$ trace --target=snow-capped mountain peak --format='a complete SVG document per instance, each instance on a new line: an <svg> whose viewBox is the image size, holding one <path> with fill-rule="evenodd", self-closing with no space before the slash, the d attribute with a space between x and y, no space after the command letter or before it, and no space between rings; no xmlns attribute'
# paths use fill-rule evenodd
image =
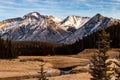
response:
<svg viewBox="0 0 120 80"><path fill-rule="evenodd" d="M91 18L87 17L73 16L69 16L64 19L59 18L52 16L47 16L41 15L37 12L32 12L27 14L22 17L15 18L6 20L0 22L0 34L4 39L8 38L12 40L19 41L30 40L37 41L35 40L51 42L68 43L66 44L71 43L69 44L76 42L78 40L83 38L83 37L88 35L96 31L105 28L103 27L108 27L112 25L116 25L116 24L120 23L120 20L111 18L105 17L100 14L97 14Z"/></svg>
<svg viewBox="0 0 120 80"><path fill-rule="evenodd" d="M64 19L61 23L61 25L65 27L67 29L72 28L70 27L74 27L76 29L80 28L80 27L86 23L89 19L88 17L84 17L76 16L68 16L68 17Z"/></svg>
<svg viewBox="0 0 120 80"><path fill-rule="evenodd" d="M23 15L23 19L27 19L29 18L33 19L31 18L39 19L41 15L37 12L33 12L29 13L24 16Z"/></svg>
<svg viewBox="0 0 120 80"><path fill-rule="evenodd" d="M55 22L59 24L63 21L63 19L58 17L50 16L48 17L50 18Z"/></svg>
<svg viewBox="0 0 120 80"><path fill-rule="evenodd" d="M67 38L60 42L63 43L73 43L80 39L84 38L83 37L88 35L92 33L97 31L98 30L105 28L103 27L108 27L112 25L114 25L120 22L119 20L114 20L116 19L112 20L114 19L111 20L110 18L102 16L101 14L97 14L94 16L89 20L80 28L78 29L72 34Z"/></svg>
<svg viewBox="0 0 120 80"><path fill-rule="evenodd" d="M23 40L37 40L51 42L57 42L62 39L69 35L69 32L68 32L56 22L48 16L40 15L40 14L36 12L31 12L33 13L30 13L24 16L23 17L21 21L16 21L16 24L12 25L10 24L15 23L14 21L9 23L9 25L6 25L7 23L3 26L4 28L3 30L1 27L0 25L0 31L2 34L1 33L2 37L2 38L6 39L7 38L14 40L20 41Z"/></svg>

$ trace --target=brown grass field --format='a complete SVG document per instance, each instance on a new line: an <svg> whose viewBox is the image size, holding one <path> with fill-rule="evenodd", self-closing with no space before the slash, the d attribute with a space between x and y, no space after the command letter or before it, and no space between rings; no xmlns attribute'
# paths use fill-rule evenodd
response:
<svg viewBox="0 0 120 80"><path fill-rule="evenodd" d="M72 55L64 56L65 55L59 56L20 56L16 59L10 60L0 60L0 80L39 80L35 77L39 76L40 66L42 62L43 64L43 60L46 64L44 66L45 71L47 72L46 75L48 76L49 80L90 80L90 76L91 77L88 71L89 71L89 66L88 66L90 62L89 60L93 54L98 50L95 49L87 49L81 52L76 55ZM72 71L76 71L76 73L72 74L70 74L60 75L60 71L59 68L67 68L69 67L73 67L72 70ZM108 53L111 59L113 59L119 54L118 49L111 49Z"/></svg>

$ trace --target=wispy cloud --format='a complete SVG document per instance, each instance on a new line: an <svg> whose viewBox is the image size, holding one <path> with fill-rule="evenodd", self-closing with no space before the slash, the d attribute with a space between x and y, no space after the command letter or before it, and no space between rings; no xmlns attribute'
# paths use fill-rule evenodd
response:
<svg viewBox="0 0 120 80"><path fill-rule="evenodd" d="M16 3L12 0L11 1L9 0L0 0L0 3L7 4L14 4Z"/></svg>
<svg viewBox="0 0 120 80"><path fill-rule="evenodd" d="M120 0L0 0L0 18L1 20L13 17L16 17L25 15L27 13L35 11L39 12L44 15L44 14L47 15L52 15L56 16L63 17L70 15L88 16L90 16L90 17L96 14L96 13L100 13L106 16L117 18L120 18L120 17L116 17L119 16L120 10L120 6L119 8L120 2ZM109 14L108 12L109 10Z"/></svg>
<svg viewBox="0 0 120 80"><path fill-rule="evenodd" d="M114 1L120 2L120 0L116 0Z"/></svg>
<svg viewBox="0 0 120 80"><path fill-rule="evenodd" d="M31 3L35 2L39 2L41 0L26 0L26 1Z"/></svg>

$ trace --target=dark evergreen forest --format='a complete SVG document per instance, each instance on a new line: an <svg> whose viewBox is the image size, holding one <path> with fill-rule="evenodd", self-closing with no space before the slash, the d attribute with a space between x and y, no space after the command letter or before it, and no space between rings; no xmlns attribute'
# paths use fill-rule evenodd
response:
<svg viewBox="0 0 120 80"><path fill-rule="evenodd" d="M82 39L77 41L73 44L65 44L51 43L47 42L31 41L18 41L4 40L0 38L0 58L15 58L20 55L28 56L45 55L61 55L76 54L81 51L87 48L97 48L96 45L97 47L96 40L97 42L99 38L98 35L98 34L102 32L100 31L96 31L98 32L95 32L87 36ZM110 27L105 28L105 31L110 34L110 38L111 42L110 47L113 48L120 48L120 24L116 25L114 25Z"/></svg>

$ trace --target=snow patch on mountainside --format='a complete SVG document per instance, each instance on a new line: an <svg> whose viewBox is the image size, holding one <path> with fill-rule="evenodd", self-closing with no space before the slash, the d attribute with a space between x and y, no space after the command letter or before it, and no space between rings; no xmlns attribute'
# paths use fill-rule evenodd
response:
<svg viewBox="0 0 120 80"><path fill-rule="evenodd" d="M52 20L58 23L62 22L64 20L62 18L54 17Z"/></svg>
<svg viewBox="0 0 120 80"><path fill-rule="evenodd" d="M89 19L88 17L84 17L76 16L68 16L65 20L61 22L61 26L63 26L67 29L71 27L75 27L73 28L77 29L84 25Z"/></svg>
<svg viewBox="0 0 120 80"><path fill-rule="evenodd" d="M120 23L120 20L105 17L100 14L97 14L91 18L86 17L74 16L69 16L66 18L65 19L59 18L52 16L47 16L41 15L37 12L32 12L27 14L22 17L5 20L0 22L0 34L4 39L8 38L12 40L19 41L29 40L42 41L50 42L65 43L70 44L75 42L83 38L83 37L88 35L96 31L112 25L116 25L116 24Z"/></svg>
<svg viewBox="0 0 120 80"><path fill-rule="evenodd" d="M62 41L60 42L63 43L70 44L75 42L78 41L78 40L83 38L83 37L88 35L96 31L104 28L105 27L110 27L108 26L113 25L119 23L120 23L119 19L118 21L112 19L112 20L109 18L105 17L100 14L97 14L94 16L88 21L80 28L78 29L72 34L68 37Z"/></svg>
<svg viewBox="0 0 120 80"><path fill-rule="evenodd" d="M94 26L95 27L91 29L91 32L95 30L101 23L102 22L99 22Z"/></svg>
<svg viewBox="0 0 120 80"><path fill-rule="evenodd" d="M32 13L32 15L38 18L39 18L39 15L36 13Z"/></svg>
<svg viewBox="0 0 120 80"><path fill-rule="evenodd" d="M70 33L65 30L64 29L64 28L60 26L57 22L53 21L53 19L49 18L51 17L41 15L37 13L33 12L34 13L30 13L24 16L23 15L23 20L21 21L16 21L16 24L15 25L12 25L13 22L15 23L15 21L11 22L10 23L9 25L5 25L9 23L7 23L3 26L5 29L6 30L2 30L2 28L0 28L0 29L2 32L2 38L6 39L7 38L17 41L31 40L35 40L51 42L57 42L69 35ZM11 27L10 27L11 25L13 26ZM54 19L57 20L59 19ZM9 30L6 29L8 29L9 27Z"/></svg>

